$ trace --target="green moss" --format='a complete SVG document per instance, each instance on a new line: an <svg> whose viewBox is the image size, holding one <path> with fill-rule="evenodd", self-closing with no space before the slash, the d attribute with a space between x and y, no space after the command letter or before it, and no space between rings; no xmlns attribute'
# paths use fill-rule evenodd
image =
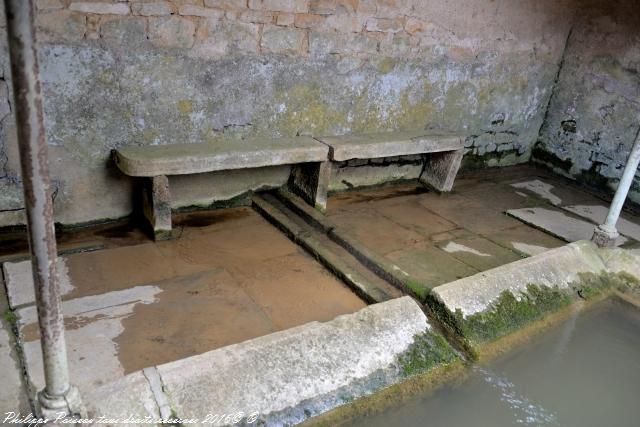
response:
<svg viewBox="0 0 640 427"><path fill-rule="evenodd" d="M633 276L625 272L614 273L610 272L603 272L599 274L587 273L579 273L579 280L571 284L571 288L579 298L590 299L609 289L617 289L623 292L637 292L640 288L640 282Z"/></svg>
<svg viewBox="0 0 640 427"><path fill-rule="evenodd" d="M414 341L410 346L398 359L399 364L405 377L409 377L421 374L435 367L443 364L447 364L457 359L456 353L446 340L440 334L432 333L425 333L415 337Z"/></svg>
<svg viewBox="0 0 640 427"><path fill-rule="evenodd" d="M518 298L511 292L506 290L501 293L499 297L488 310L470 316L465 319L459 309L455 314L458 324L465 338L475 343L481 343L494 340L518 329L533 321L540 319L547 313L558 310L570 304L572 299L570 294L562 291L556 287L552 288L531 284L527 286L527 291L520 293Z"/></svg>
<svg viewBox="0 0 640 427"><path fill-rule="evenodd" d="M573 162L569 159L562 159L553 153L546 151L539 143L535 145L532 151L532 159L533 161L545 164L550 167L560 169L564 171L569 172L572 166L573 166Z"/></svg>
<svg viewBox="0 0 640 427"><path fill-rule="evenodd" d="M409 291L421 301L425 301L428 294L428 288L423 284L416 280L412 278L407 278L409 279L404 280L404 284Z"/></svg>
<svg viewBox="0 0 640 427"><path fill-rule="evenodd" d="M15 314L11 309L7 309L4 314L4 317L7 323L13 327L17 325L18 320Z"/></svg>

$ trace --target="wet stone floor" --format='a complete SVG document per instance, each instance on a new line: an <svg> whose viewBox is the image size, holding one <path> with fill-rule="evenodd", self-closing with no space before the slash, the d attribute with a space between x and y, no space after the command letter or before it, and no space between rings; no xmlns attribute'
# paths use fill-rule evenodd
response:
<svg viewBox="0 0 640 427"><path fill-rule="evenodd" d="M64 253L59 269L70 279L61 286L72 379L84 391L139 369L176 360L313 321L327 321L339 315L355 312L366 305L340 280L250 207L176 215L176 239L153 243L137 227L123 223L88 228L74 233L62 232L60 248ZM570 221L588 223L591 230L606 203L564 180L527 166L459 176L452 193L439 195L413 183L336 194L329 199L328 217L337 225L337 229L388 260L429 288L563 245L568 238L539 230L538 219L526 222L504 212L540 208L562 214ZM5 281L22 340L23 354L34 390L43 386L34 298L29 275L15 269L9 274L5 268ZM27 250L20 236L0 235L0 262L23 260ZM17 370L16 353L11 351L9 321L3 319L0 344L0 369ZM625 214L628 239L632 241L637 222L634 216Z"/></svg>

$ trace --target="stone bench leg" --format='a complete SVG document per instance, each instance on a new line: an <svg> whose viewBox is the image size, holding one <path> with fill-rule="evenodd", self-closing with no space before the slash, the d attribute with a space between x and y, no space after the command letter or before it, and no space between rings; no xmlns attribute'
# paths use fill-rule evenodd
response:
<svg viewBox="0 0 640 427"><path fill-rule="evenodd" d="M291 175L289 181L289 186L293 192L300 196L308 203L322 212L326 212L327 196L333 166L331 161L299 164L292 166Z"/></svg>
<svg viewBox="0 0 640 427"><path fill-rule="evenodd" d="M430 153L427 159L422 173L420 176L420 181L429 186L441 192L448 192L452 189L456 175L460 167L461 161L464 153L464 149L454 151Z"/></svg>
<svg viewBox="0 0 640 427"><path fill-rule="evenodd" d="M171 238L171 232L172 228L171 219L171 201L168 178L167 176L156 176L149 179L145 183L145 187L143 191L143 211L152 228L155 240L166 240Z"/></svg>

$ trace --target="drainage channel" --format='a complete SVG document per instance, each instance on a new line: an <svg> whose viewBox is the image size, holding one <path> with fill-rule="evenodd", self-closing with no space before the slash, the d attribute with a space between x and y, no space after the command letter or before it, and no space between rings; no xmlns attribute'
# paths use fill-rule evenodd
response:
<svg viewBox="0 0 640 427"><path fill-rule="evenodd" d="M357 295L368 303L373 304L408 295L414 298L433 326L443 335L464 361L474 360L473 355L460 339L458 335L440 321L440 317L433 312L433 307L425 303L429 296L418 294L412 289L410 276L385 259L373 253L359 243L345 237L336 230L336 226L323 215L287 190L279 190L272 193L263 193L252 198L253 207L270 222L278 228L293 241L302 247L351 288Z"/></svg>
<svg viewBox="0 0 640 427"><path fill-rule="evenodd" d="M272 194L254 195L253 202L254 208L270 222L282 231L293 241L302 247L353 290L357 295L369 304L381 302L402 296L402 292L379 277L363 265L350 253L344 248L334 242L324 233L315 228L286 206Z"/></svg>

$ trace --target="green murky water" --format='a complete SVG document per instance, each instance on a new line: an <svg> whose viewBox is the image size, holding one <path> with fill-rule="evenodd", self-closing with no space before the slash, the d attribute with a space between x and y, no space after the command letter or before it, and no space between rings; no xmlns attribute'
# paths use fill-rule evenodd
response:
<svg viewBox="0 0 640 427"><path fill-rule="evenodd" d="M446 386L427 396L423 396L380 414L358 420L350 425L367 427L382 426L474 427L529 426L565 426L588 427L640 426L640 312L616 301L607 301L588 312L572 318L560 327L536 339L528 345L500 358L485 366L473 368L473 373L460 384Z"/></svg>

